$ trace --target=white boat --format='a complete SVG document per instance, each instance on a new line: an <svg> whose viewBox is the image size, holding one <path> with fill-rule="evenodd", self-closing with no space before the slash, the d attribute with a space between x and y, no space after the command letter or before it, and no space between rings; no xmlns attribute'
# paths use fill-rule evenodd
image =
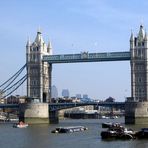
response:
<svg viewBox="0 0 148 148"><path fill-rule="evenodd" d="M28 127L28 124L27 124L23 122L19 122L19 123L13 125L14 128L24 128Z"/></svg>
<svg viewBox="0 0 148 148"><path fill-rule="evenodd" d="M7 120L6 116L2 115L0 115L0 121L6 121Z"/></svg>

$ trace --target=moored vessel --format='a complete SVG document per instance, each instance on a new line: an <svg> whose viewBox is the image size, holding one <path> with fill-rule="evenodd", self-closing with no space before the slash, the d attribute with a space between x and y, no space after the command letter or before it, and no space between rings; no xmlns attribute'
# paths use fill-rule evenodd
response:
<svg viewBox="0 0 148 148"><path fill-rule="evenodd" d="M28 127L28 124L21 121L20 122L13 125L14 128L24 128Z"/></svg>
<svg viewBox="0 0 148 148"><path fill-rule="evenodd" d="M135 136L137 137L135 138L142 139L148 138L148 128L142 128L140 131L136 132Z"/></svg>
<svg viewBox="0 0 148 148"><path fill-rule="evenodd" d="M67 127L58 127L54 130L50 131L53 133L70 133L75 132L84 131L88 129L89 128L87 128L83 126L71 126Z"/></svg>
<svg viewBox="0 0 148 148"><path fill-rule="evenodd" d="M135 138L135 133L132 129L128 129L122 126L111 126L113 127L109 127L106 131L102 131L101 134L101 138L104 139L124 139L122 140L129 139L135 139L136 137Z"/></svg>
<svg viewBox="0 0 148 148"><path fill-rule="evenodd" d="M102 124L102 128L107 128L114 127L121 126L120 123L115 123L109 122L105 122L103 123Z"/></svg>

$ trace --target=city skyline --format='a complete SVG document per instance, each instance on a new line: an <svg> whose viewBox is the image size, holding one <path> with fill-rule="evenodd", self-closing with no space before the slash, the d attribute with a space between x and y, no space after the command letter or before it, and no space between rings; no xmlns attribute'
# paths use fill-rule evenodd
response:
<svg viewBox="0 0 148 148"><path fill-rule="evenodd" d="M63 88L62 90L63 91L59 93L58 88L54 85L53 84L51 89L52 95L51 93L52 98L65 97L69 97L67 98L71 97L69 98L74 97L81 99L92 99L94 98L89 98L87 94L76 94L72 96L69 94L71 94L70 90L66 88L67 89ZM99 99L100 98L96 99L99 100Z"/></svg>
<svg viewBox="0 0 148 148"><path fill-rule="evenodd" d="M129 51L130 46L129 41L132 28L134 35L138 33L140 24L142 23L145 29L148 29L148 18L146 18L148 2L144 1L136 1L132 2L112 0L110 1L105 0L103 1L93 0L83 1L71 1L65 0L58 2L54 2L46 0L43 2L33 0L31 2L27 0L22 2L17 0L11 1L5 1L1 2L0 10L1 22L0 27L1 37L0 35L1 43L1 52L0 56L1 70L0 85L26 63L26 50L25 48L28 36L32 42L36 35L37 30L40 26L43 37L47 43L49 39L52 45L54 54L63 54L80 53L84 51L92 52L96 52ZM52 84L58 86L60 93L63 88L70 88L72 96L78 93L83 94L88 94L91 98L98 99L104 99L111 96L117 99L117 101L124 101L126 97L131 96L130 67L130 61L126 62L112 62L90 63L66 64L58 64L53 65Z"/></svg>

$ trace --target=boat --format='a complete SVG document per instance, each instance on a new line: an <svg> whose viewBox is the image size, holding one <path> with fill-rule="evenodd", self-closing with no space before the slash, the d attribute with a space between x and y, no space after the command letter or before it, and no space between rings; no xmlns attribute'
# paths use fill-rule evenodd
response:
<svg viewBox="0 0 148 148"><path fill-rule="evenodd" d="M103 123L102 124L102 128L107 128L114 127L121 126L120 123L115 123L109 122L105 122Z"/></svg>
<svg viewBox="0 0 148 148"><path fill-rule="evenodd" d="M136 132L135 136L137 137L135 138L141 139L148 138L148 128L142 128L140 131Z"/></svg>
<svg viewBox="0 0 148 148"><path fill-rule="evenodd" d="M109 119L109 117L107 116L103 116L103 115L98 118L100 119Z"/></svg>
<svg viewBox="0 0 148 148"><path fill-rule="evenodd" d="M58 127L54 130L50 131L53 133L70 133L75 132L84 131L88 129L89 128L87 128L83 126L70 126L66 127Z"/></svg>
<svg viewBox="0 0 148 148"><path fill-rule="evenodd" d="M110 119L117 119L119 117L117 116L111 116Z"/></svg>
<svg viewBox="0 0 148 148"><path fill-rule="evenodd" d="M101 138L104 139L124 139L122 140L129 139L135 139L135 133L132 129L128 129L122 126L118 126L114 127L111 127L107 129L109 130L103 131L101 133Z"/></svg>
<svg viewBox="0 0 148 148"><path fill-rule="evenodd" d="M21 121L22 122L17 123L12 126L15 128L24 128L28 127L28 124L25 123Z"/></svg>

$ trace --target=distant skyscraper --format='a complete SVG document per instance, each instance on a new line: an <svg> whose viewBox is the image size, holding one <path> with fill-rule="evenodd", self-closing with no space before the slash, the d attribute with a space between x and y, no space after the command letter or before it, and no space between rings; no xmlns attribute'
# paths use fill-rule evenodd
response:
<svg viewBox="0 0 148 148"><path fill-rule="evenodd" d="M65 97L69 97L70 95L69 94L69 90L67 89L63 89L62 92L62 96Z"/></svg>
<svg viewBox="0 0 148 148"><path fill-rule="evenodd" d="M76 98L81 98L81 94L76 94Z"/></svg>
<svg viewBox="0 0 148 148"><path fill-rule="evenodd" d="M56 86L54 84L51 89L51 97L53 98L57 98L58 96L58 91Z"/></svg>
<svg viewBox="0 0 148 148"><path fill-rule="evenodd" d="M83 99L88 99L88 95L86 94L84 94L83 97Z"/></svg>

